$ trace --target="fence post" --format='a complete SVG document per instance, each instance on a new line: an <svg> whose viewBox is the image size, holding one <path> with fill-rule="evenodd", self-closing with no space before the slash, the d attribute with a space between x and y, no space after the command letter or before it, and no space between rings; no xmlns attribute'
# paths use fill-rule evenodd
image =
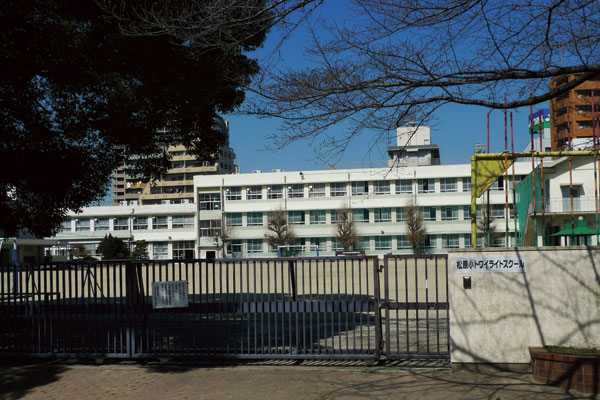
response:
<svg viewBox="0 0 600 400"><path fill-rule="evenodd" d="M376 344L375 355L375 360L377 361L380 359L383 345L382 331L381 318L381 303L380 284L379 275L380 271L379 266L379 258L375 256L373 265L374 287L374 294L376 306L375 313ZM385 267L385 263L388 259L384 258L384 269Z"/></svg>

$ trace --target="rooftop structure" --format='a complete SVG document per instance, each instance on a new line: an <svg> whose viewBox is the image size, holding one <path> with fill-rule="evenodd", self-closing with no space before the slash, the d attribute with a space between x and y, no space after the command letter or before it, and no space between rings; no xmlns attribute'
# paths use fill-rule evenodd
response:
<svg viewBox="0 0 600 400"><path fill-rule="evenodd" d="M431 143L430 127L409 125L405 127L398 127L396 131L396 146L391 146L387 149L390 159L387 166L415 166L440 165L440 156L439 147Z"/></svg>

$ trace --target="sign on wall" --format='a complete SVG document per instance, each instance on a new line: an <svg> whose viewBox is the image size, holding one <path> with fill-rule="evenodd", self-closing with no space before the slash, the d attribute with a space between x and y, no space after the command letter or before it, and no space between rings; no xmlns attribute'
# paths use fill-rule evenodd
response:
<svg viewBox="0 0 600 400"><path fill-rule="evenodd" d="M509 272L524 272L525 266L525 261L524 257L512 256L459 256L455 257L455 273L465 273L469 274L478 273Z"/></svg>
<svg viewBox="0 0 600 400"><path fill-rule="evenodd" d="M188 307L188 281L165 281L163 282L152 282L152 298L153 308L157 309L162 308L167 308Z"/></svg>

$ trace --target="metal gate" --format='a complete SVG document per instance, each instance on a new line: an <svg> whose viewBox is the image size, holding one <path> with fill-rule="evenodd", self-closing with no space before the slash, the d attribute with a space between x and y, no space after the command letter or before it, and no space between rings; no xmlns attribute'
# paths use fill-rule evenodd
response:
<svg viewBox="0 0 600 400"><path fill-rule="evenodd" d="M422 257L385 256L383 266L376 257L336 257L200 260L126 261L82 263L59 263L36 266L0 267L0 356L151 358L167 357L220 358L353 359L448 358L448 339L447 260L446 256ZM186 307L156 309L153 305L153 282L183 282L189 293Z"/></svg>
<svg viewBox="0 0 600 400"><path fill-rule="evenodd" d="M384 276L383 301L382 306L384 310L385 354L388 359L399 359L416 358L423 359L432 358L449 359L449 314L448 291L448 264L447 255L410 256L400 255L386 255L384 259L383 272Z"/></svg>

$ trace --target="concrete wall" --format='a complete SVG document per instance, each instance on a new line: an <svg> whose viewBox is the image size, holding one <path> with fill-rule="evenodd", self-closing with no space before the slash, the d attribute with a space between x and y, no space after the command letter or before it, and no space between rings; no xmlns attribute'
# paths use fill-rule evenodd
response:
<svg viewBox="0 0 600 400"><path fill-rule="evenodd" d="M451 362L456 363L529 363L528 346L558 345L600 348L600 247L562 247L556 248L464 249L449 252L449 285ZM525 272L456 273L456 256L485 256L506 255L518 256L525 261ZM463 276L471 276L472 289L463 288Z"/></svg>

